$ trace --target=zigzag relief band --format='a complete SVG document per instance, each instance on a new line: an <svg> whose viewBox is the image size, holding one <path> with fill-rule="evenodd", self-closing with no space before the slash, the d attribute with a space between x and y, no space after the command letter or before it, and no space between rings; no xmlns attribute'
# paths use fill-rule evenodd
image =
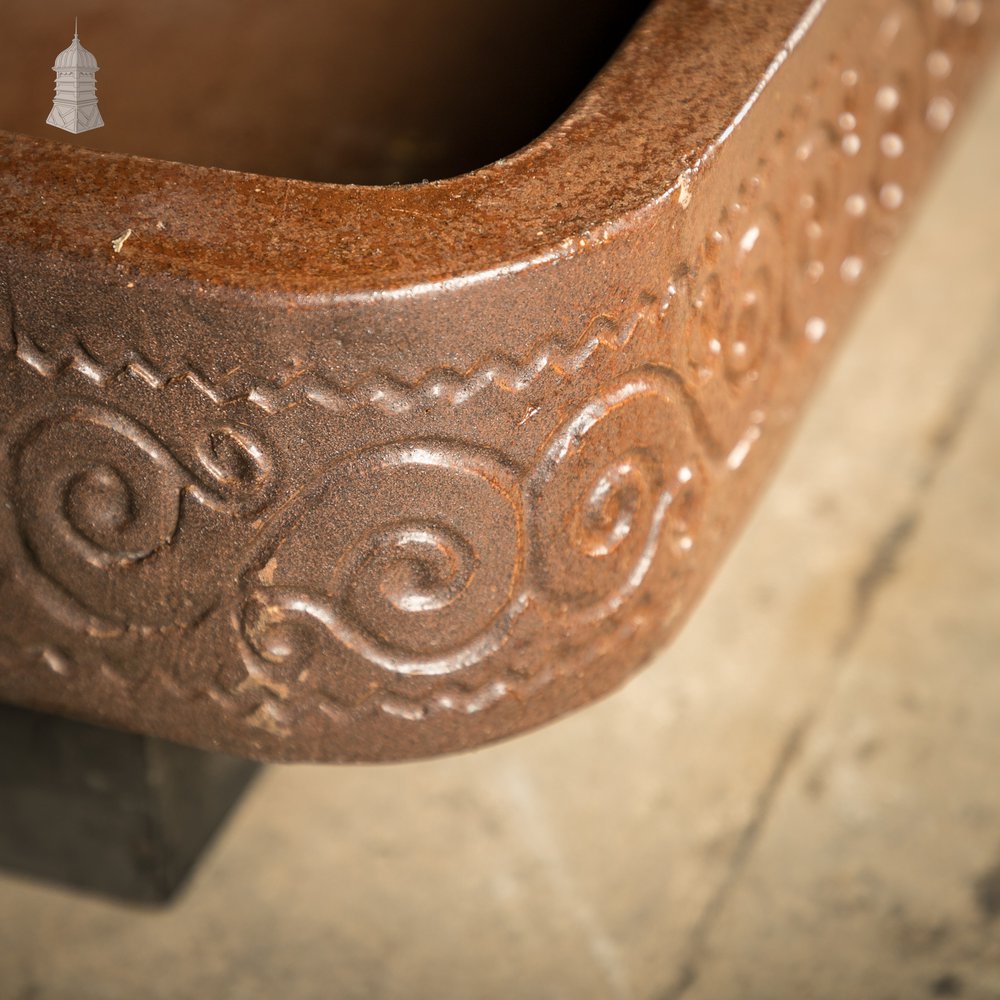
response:
<svg viewBox="0 0 1000 1000"><path fill-rule="evenodd" d="M0 599L10 611L0 623L0 698L261 759L359 760L413 757L464 748L533 726L610 691L675 632L708 581L774 463L813 381L915 200L930 160L997 34L1000 14L975 0L773 4L754 52L757 85L742 94L724 65L692 83L695 106L737 108L681 162L673 146L649 156L637 205L558 243L558 250L463 279L410 276L410 285L339 294L335 282L313 292L236 281L207 285L197 257L164 267L144 250L144 228L108 259L76 247L44 253L7 235L0 274L1 417ZM524 164L562 156L592 163L593 125L625 91L623 65L636 75L628 115L657 115L672 30L668 2L662 0L562 128L509 162L440 185L447 192L506 178L531 190ZM32 148L16 154L6 154L22 187L44 177ZM336 185L303 185L283 197L348 198ZM357 198L438 198L433 187L367 193ZM141 165L135 184L160 167L184 186L187 167Z"/></svg>

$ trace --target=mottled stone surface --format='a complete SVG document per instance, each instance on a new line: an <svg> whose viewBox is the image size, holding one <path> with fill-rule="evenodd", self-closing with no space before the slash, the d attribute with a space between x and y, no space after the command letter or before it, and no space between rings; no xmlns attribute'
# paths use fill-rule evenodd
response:
<svg viewBox="0 0 1000 1000"><path fill-rule="evenodd" d="M703 604L668 655L607 701L537 733L461 758L375 768L273 768L265 775L178 905L163 914L138 911L0 878L0 997L6 1000L111 1000L203 997L256 998L676 998L717 1000L963 996L983 1000L1000 995L1000 662L1000 460L995 429L1000 423L1000 221L994 188L1000 149L1000 74L995 72L909 234L818 397L779 478Z"/></svg>

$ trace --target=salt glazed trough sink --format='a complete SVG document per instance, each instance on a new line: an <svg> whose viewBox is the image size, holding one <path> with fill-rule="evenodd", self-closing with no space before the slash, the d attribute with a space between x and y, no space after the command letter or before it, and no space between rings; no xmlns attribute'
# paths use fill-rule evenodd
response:
<svg viewBox="0 0 1000 1000"><path fill-rule="evenodd" d="M114 59L81 17L80 35L102 62L97 89L107 126L74 139L43 126L51 95L43 78L36 108L0 106L0 211L0 701L260 760L377 761L434 755L482 744L538 725L613 690L677 632L742 524L851 315L911 211L933 156L999 35L1000 4L978 0L661 0L600 23L598 3L553 5L561 21L484 34L476 13L462 51L469 87L414 70L417 56L437 67L461 5L380 3L370 8L403 20L366 24L372 38L393 23L396 47L375 60L327 22L299 28L293 45L260 11L231 27L230 44L250 47L219 71L202 49L230 29L213 5L144 6L148 24L128 23L137 86L114 85ZM340 65L376 81L357 99L316 70L327 45L343 49ZM561 54L601 48L570 34L589 22L608 46L591 70ZM531 72L503 54L512 37L538 41ZM167 67L164 54L182 30L192 36L188 62ZM281 51L279 80L260 72L269 45ZM392 110L405 107L422 128L389 128ZM532 5L486 3L479 10L526 16Z"/></svg>

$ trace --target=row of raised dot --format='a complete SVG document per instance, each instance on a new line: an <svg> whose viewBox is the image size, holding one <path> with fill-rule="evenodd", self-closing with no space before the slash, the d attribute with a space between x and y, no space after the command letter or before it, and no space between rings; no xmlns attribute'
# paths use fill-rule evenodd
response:
<svg viewBox="0 0 1000 1000"><path fill-rule="evenodd" d="M845 201L845 209L848 214L855 218L860 218L865 214L867 207L867 202L865 197L860 194L856 193L847 197Z"/></svg>
<svg viewBox="0 0 1000 1000"><path fill-rule="evenodd" d="M890 132L883 134L880 140L880 149L885 156L889 158L897 158L901 156L904 151L904 143L902 138L898 133Z"/></svg>
<svg viewBox="0 0 1000 1000"><path fill-rule="evenodd" d="M903 188L897 183L891 182L883 185L879 192L879 200L881 205L888 210L896 210L902 205L904 197Z"/></svg>
<svg viewBox="0 0 1000 1000"><path fill-rule="evenodd" d="M926 119L929 126L939 131L944 131L949 125L954 114L954 106L948 98L941 96L937 96L929 103L926 114Z"/></svg>
<svg viewBox="0 0 1000 1000"><path fill-rule="evenodd" d="M971 26L980 19L982 8L981 0L934 0L934 8L937 14L944 18L955 17L962 25Z"/></svg>
<svg viewBox="0 0 1000 1000"><path fill-rule="evenodd" d="M815 316L808 319L805 324L804 331L807 338L814 343L818 343L824 336L827 328L826 323L821 317Z"/></svg>
<svg viewBox="0 0 1000 1000"><path fill-rule="evenodd" d="M855 133L849 133L842 138L841 145L843 152L849 156L854 156L860 151L861 145L860 137Z"/></svg>
<svg viewBox="0 0 1000 1000"><path fill-rule="evenodd" d="M970 26L974 24L979 20L982 8L980 0L960 0L956 7L955 14L958 21L966 26Z"/></svg>
<svg viewBox="0 0 1000 1000"><path fill-rule="evenodd" d="M956 16L963 24L974 24L981 14L980 0L935 0L935 8L942 17ZM928 126L940 130L947 128L954 114L953 102L944 97L935 97L928 106L926 115ZM857 120L852 112L844 111L838 117L838 125L847 134L842 137L841 146L845 155L854 156L861 150L861 139L855 132ZM951 73L952 63L949 55L939 49L928 54L926 65L930 75L943 79ZM903 204L904 192L900 184L889 182L879 189L879 203L888 210L896 210ZM887 85L879 88L875 97L876 107L887 114L899 108L900 96L897 88ZM899 133L887 132L880 138L880 150L889 158L900 158L906 147ZM860 277L864 266L862 258L852 255L845 258L839 271L844 282L855 283ZM845 201L845 211L856 218L861 216L866 212L867 202L863 195L853 193ZM810 341L817 342L825 334L826 324L820 317L813 317L806 322L805 333ZM841 75L842 84L851 88L859 81L856 70L845 70ZM822 273L823 264L813 260L806 268L807 274L816 281Z"/></svg>
<svg viewBox="0 0 1000 1000"><path fill-rule="evenodd" d="M850 255L841 262L840 273L843 280L848 283L855 283L861 276L864 266L862 258L856 255Z"/></svg>
<svg viewBox="0 0 1000 1000"><path fill-rule="evenodd" d="M898 107L900 100L899 91L894 87L886 85L879 88L876 93L875 102L877 107L884 112L890 112L894 110Z"/></svg>

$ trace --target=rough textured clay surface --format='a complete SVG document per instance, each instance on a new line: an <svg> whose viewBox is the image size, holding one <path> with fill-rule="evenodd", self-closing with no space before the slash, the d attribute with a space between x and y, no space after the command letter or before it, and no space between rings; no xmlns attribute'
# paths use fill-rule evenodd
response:
<svg viewBox="0 0 1000 1000"><path fill-rule="evenodd" d="M447 181L384 189L317 184L92 152L0 132L0 601L0 698L19 704L266 759L379 760L440 753L503 737L583 704L616 686L680 625L740 525L857 299L891 245L938 144L1000 26L997 6L971 0L703 5L659 0L567 116L517 155Z"/></svg>

